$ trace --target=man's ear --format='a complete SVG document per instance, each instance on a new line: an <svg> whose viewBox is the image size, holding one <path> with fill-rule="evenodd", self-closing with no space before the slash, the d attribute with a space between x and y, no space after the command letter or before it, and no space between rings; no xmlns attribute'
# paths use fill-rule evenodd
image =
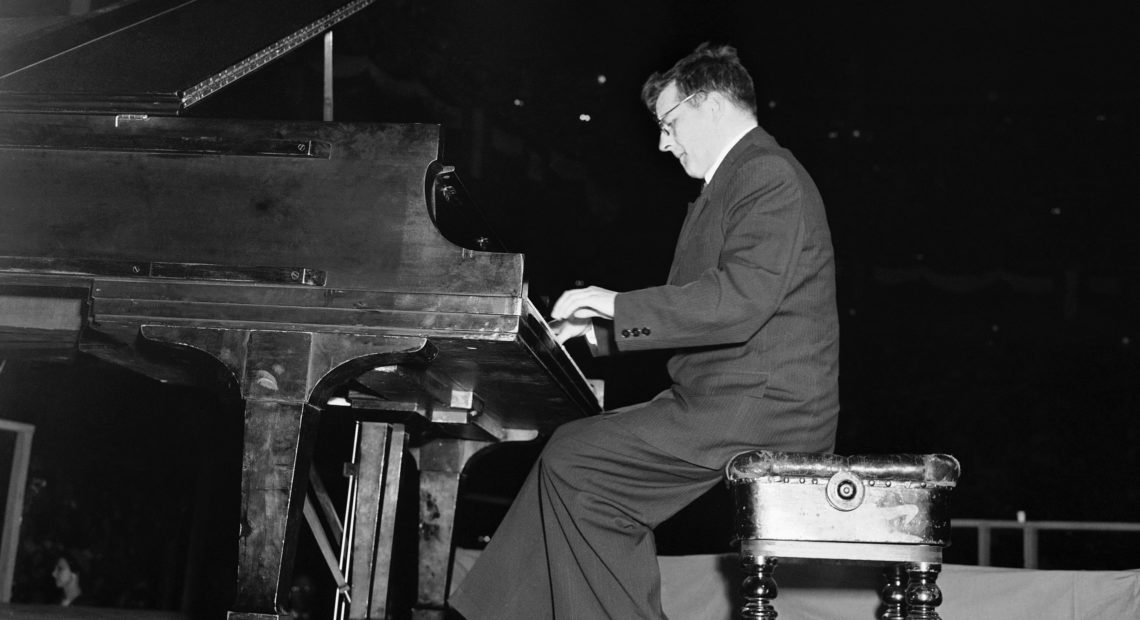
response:
<svg viewBox="0 0 1140 620"><path fill-rule="evenodd" d="M707 95L707 103L710 114L715 118L719 119L723 114L725 110L726 101L723 95L719 92L713 91Z"/></svg>

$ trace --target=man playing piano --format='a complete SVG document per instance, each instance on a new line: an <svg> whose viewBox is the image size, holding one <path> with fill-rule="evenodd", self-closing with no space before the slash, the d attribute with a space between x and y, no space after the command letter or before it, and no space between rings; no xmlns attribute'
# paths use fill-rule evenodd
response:
<svg viewBox="0 0 1140 620"><path fill-rule="evenodd" d="M676 157L688 176L706 181L701 195L689 206L666 285L619 293L595 287L566 291L552 308L553 328L559 341L585 335L599 352L675 349L667 366L673 385L650 401L565 425L554 433L501 526L450 602L466 619L663 619L653 528L721 481L723 468L733 455L744 450L832 451L838 411L838 334L832 245L822 200L811 178L794 157L757 124L754 85L732 47L703 44L664 73L650 75L641 94L660 127L659 149Z"/></svg>

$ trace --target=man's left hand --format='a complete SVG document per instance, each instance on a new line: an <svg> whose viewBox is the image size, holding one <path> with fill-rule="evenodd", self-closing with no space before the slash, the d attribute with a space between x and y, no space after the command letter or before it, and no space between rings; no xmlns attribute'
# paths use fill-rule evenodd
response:
<svg viewBox="0 0 1140 620"><path fill-rule="evenodd" d="M555 320L550 322L549 326L554 337L559 344L563 344L568 340L576 337L585 336L594 344L592 333L593 327L591 319L572 319Z"/></svg>

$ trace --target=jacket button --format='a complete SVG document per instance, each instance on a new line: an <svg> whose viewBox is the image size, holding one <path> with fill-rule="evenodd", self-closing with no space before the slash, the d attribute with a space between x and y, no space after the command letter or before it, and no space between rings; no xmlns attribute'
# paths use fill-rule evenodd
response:
<svg viewBox="0 0 1140 620"><path fill-rule="evenodd" d="M626 338L630 337L631 333L629 329L623 329L621 332L622 337Z"/></svg>
<svg viewBox="0 0 1140 620"><path fill-rule="evenodd" d="M632 335L632 336L637 337L641 335L641 331L640 329L635 327L630 330Z"/></svg>
<svg viewBox="0 0 1140 620"><path fill-rule="evenodd" d="M651 334L651 332L650 328L646 327L645 327L640 330L642 334L647 336Z"/></svg>

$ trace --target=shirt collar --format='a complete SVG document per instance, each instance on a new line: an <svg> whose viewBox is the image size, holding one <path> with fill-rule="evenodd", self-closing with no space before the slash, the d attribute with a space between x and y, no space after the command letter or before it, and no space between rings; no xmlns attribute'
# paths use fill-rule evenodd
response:
<svg viewBox="0 0 1140 620"><path fill-rule="evenodd" d="M708 184L712 179L720 165L731 149L746 135L759 125L754 124L744 129L731 140L726 145L704 176L705 183Z"/></svg>

